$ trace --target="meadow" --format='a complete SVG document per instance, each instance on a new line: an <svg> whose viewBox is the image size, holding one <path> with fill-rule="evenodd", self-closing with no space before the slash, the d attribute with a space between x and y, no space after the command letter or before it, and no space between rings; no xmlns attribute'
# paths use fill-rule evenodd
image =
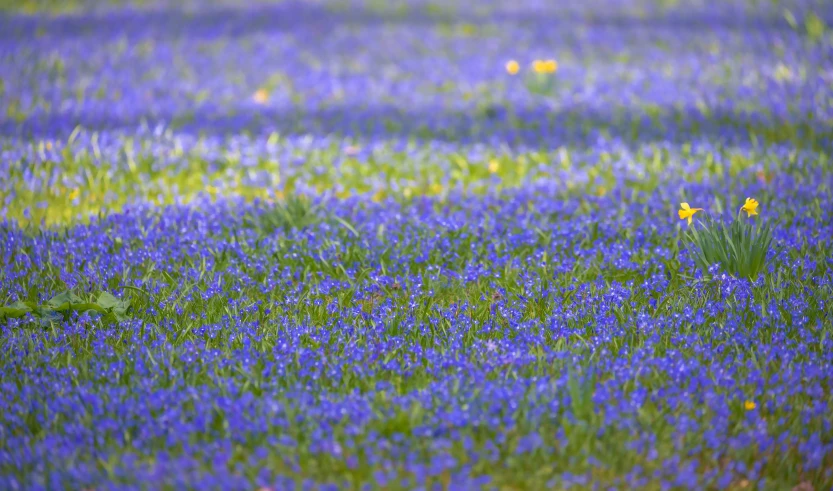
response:
<svg viewBox="0 0 833 491"><path fill-rule="evenodd" d="M833 7L827 0L587 0L579 2L425 0L205 1L0 1L0 489L427 489L749 489L805 491L833 489Z"/></svg>

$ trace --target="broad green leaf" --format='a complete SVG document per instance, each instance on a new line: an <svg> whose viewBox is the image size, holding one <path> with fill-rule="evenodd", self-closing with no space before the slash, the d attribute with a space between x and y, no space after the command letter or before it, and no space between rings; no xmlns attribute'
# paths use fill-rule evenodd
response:
<svg viewBox="0 0 833 491"><path fill-rule="evenodd" d="M8 306L0 307L0 318L14 318L21 317L33 311L32 307L21 301L18 301Z"/></svg>
<svg viewBox="0 0 833 491"><path fill-rule="evenodd" d="M96 303L100 306L106 309L113 308L121 304L120 300L108 292L102 291L97 298Z"/></svg>
<svg viewBox="0 0 833 491"><path fill-rule="evenodd" d="M96 301L97 305L104 309L115 316L117 320L121 320L125 318L127 312L130 306L130 302L125 300L120 300L108 292L104 291L99 294L99 295Z"/></svg>
<svg viewBox="0 0 833 491"><path fill-rule="evenodd" d="M63 310L74 304L78 304L83 303L83 300L72 292L67 291L57 295L51 299L47 302L46 306L54 310Z"/></svg>

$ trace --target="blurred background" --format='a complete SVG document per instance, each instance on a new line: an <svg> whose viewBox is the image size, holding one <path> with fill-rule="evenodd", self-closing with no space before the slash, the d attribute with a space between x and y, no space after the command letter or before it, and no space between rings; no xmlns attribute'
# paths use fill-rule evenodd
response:
<svg viewBox="0 0 833 491"><path fill-rule="evenodd" d="M627 169L637 178L657 166L676 168L685 156L727 149L726 159L755 159L753 152L780 158L796 150L830 147L833 115L833 4L822 0L704 2L695 0L483 1L283 1L279 2L55 1L5 1L0 16L0 172L9 177L0 184L3 214L23 220L63 221L102 209L118 209L135 200L162 204L190 200L199 195L238 195L253 199L277 199L289 193L384 196L436 195L458 190L488 190L530 182L565 182L565 170L583 191L603 192L616 186L616 168L605 174L605 163ZM597 170L582 173L583 161Z"/></svg>

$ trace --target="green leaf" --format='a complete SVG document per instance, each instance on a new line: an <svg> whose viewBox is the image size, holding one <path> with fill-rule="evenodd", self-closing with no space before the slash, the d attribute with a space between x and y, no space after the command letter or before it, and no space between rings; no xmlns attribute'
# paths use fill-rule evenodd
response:
<svg viewBox="0 0 833 491"><path fill-rule="evenodd" d="M32 312L33 308L22 301L18 301L8 306L0 307L0 318L16 318L24 316L28 313Z"/></svg>
<svg viewBox="0 0 833 491"><path fill-rule="evenodd" d="M84 303L82 299L70 291L65 291L65 292L58 294L47 302L46 307L47 307L53 310L65 310L74 304L79 304Z"/></svg>
<svg viewBox="0 0 833 491"><path fill-rule="evenodd" d="M798 28L798 22L794 15L790 10L786 9L785 8L783 14L786 21L789 25L791 28L796 29Z"/></svg>
<svg viewBox="0 0 833 491"><path fill-rule="evenodd" d="M38 305L32 302L26 302L18 301L11 305L0 307L0 319L22 317L29 313L39 318L41 326L48 326L51 322L60 321L70 311L83 312L92 310L119 320L124 319L130 307L130 301L120 300L108 292L101 292L95 302L87 302L72 292L66 291L55 296L43 305Z"/></svg>
<svg viewBox="0 0 833 491"><path fill-rule="evenodd" d="M121 300L106 291L102 291L99 295L96 301L97 305L111 314L118 320L123 320L126 316L128 310L130 306L130 302L127 300Z"/></svg>
<svg viewBox="0 0 833 491"><path fill-rule="evenodd" d="M333 216L333 218L337 221L349 231L356 237L358 238L359 234L356 230L350 223L343 219L337 216Z"/></svg>
<svg viewBox="0 0 833 491"><path fill-rule="evenodd" d="M114 296L108 292L102 291L97 298L96 303L100 306L106 309L113 308L121 304L121 301Z"/></svg>
<svg viewBox="0 0 833 491"><path fill-rule="evenodd" d="M826 26L823 19L813 12L810 12L805 19L805 25L808 37L811 41L816 42L821 41L825 34Z"/></svg>

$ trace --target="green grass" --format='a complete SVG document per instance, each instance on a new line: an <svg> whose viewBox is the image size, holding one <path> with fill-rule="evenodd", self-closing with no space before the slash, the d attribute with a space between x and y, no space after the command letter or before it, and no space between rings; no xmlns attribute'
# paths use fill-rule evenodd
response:
<svg viewBox="0 0 833 491"><path fill-rule="evenodd" d="M515 152L495 149L478 160L470 161L458 153L413 156L384 147L360 159L335 147L308 151L304 156L305 164L299 167L269 158L261 158L251 167L239 166L239 156L231 152L209 162L197 152L184 155L186 167L160 167L140 149L149 144L126 138L120 161L99 163L94 149L70 143L61 150L61 160L26 161L18 160L8 163L8 180L0 189L0 203L7 202L6 216L24 223L69 224L102 213L117 212L132 204L143 202L160 206L189 203L201 197L236 196L249 200L284 201L306 189L318 194L331 193L340 198L360 195L378 202L389 197L404 199L421 196L443 196L462 190L478 194L516 188L524 183L554 181L567 197L603 196L615 189L627 196L633 193L651 193L670 179L683 177L692 185L705 180L733 178L756 168L760 179L771 180L775 175L803 178L803 169L792 159L785 162L765 151L725 147L710 151L692 150L690 145L682 145L680 152L674 154L651 144L642 145L633 153L603 152L599 155L587 155L569 147L548 150ZM633 159L634 172L623 181L618 176L617 166L623 158ZM812 159L823 166L831 160L826 150L812 151ZM31 143L36 154L52 148L53 142L42 141ZM683 163L693 159L703 163L693 169L686 169ZM39 177L38 185L31 182L30 174ZM173 144L168 151L177 156L177 147ZM269 141L281 142L279 135L273 135Z"/></svg>

